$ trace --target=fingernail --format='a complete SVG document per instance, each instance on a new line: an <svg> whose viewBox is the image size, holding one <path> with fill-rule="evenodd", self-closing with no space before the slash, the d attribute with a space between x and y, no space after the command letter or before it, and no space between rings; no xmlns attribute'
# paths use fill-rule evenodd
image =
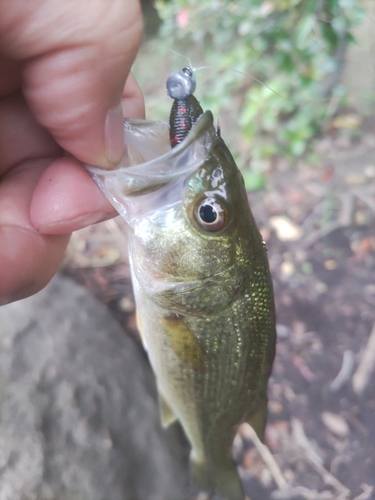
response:
<svg viewBox="0 0 375 500"><path fill-rule="evenodd" d="M96 223L104 220L108 218L108 214L104 212L97 212L79 216L75 218L68 220L55 221L44 225L39 228L39 232L46 234L57 234L68 233Z"/></svg>
<svg viewBox="0 0 375 500"><path fill-rule="evenodd" d="M110 162L114 164L119 163L123 156L125 147L124 144L124 119L121 104L109 110L107 114L105 126L106 155Z"/></svg>

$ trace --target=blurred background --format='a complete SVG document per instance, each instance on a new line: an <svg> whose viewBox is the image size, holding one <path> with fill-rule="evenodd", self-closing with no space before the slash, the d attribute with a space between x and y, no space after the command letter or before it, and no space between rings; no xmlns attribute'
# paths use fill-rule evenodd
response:
<svg viewBox="0 0 375 500"><path fill-rule="evenodd" d="M244 176L251 206L267 246L274 283L278 322L278 347L269 393L269 423L265 440L273 457L263 456L245 428L239 434L234 449L247 494L254 500L346 500L375 499L375 135L375 9L373 0L159 0L155 2L143 0L145 31L143 43L133 71L145 94L147 119L168 120L172 101L166 96L165 83L170 73L190 64L196 68L197 88L195 94L204 109L210 109L220 122L222 135ZM129 336L139 343L135 322L134 307L123 222L118 218L74 233L60 272L72 278L107 306Z"/></svg>

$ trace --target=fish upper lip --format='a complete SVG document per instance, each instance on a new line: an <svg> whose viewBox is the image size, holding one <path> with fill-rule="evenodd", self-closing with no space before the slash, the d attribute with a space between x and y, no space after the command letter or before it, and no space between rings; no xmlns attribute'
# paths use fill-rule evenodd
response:
<svg viewBox="0 0 375 500"><path fill-rule="evenodd" d="M135 165L118 167L111 170L102 169L102 168L87 164L86 167L92 174L105 177L116 175L116 172L122 172L127 175L135 177L141 177L151 175L149 169L165 163L167 159L170 160L180 156L185 151L189 149L199 137L204 136L208 133L211 137L211 144L216 138L213 123L213 117L211 111L205 111L198 119L184 141L183 141L173 149L168 150L166 153L144 162ZM124 123L133 124L145 122L147 120L126 120ZM152 174L156 177L159 178L167 177L172 174L168 173L159 174ZM190 171L191 167L189 166L185 171ZM180 174L180 170L176 173Z"/></svg>

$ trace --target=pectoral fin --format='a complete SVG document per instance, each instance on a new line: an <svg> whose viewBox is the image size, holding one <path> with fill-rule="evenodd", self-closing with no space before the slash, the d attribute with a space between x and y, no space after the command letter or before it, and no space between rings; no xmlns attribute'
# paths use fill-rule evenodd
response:
<svg viewBox="0 0 375 500"><path fill-rule="evenodd" d="M162 395L159 392L159 401L160 415L162 426L165 428L169 427L173 422L177 420L177 418L173 411Z"/></svg>
<svg viewBox="0 0 375 500"><path fill-rule="evenodd" d="M188 325L183 318L176 316L176 318L164 318L161 320L170 343L173 350L180 360L185 363L189 363L196 371L204 372L206 368L204 356L202 349Z"/></svg>

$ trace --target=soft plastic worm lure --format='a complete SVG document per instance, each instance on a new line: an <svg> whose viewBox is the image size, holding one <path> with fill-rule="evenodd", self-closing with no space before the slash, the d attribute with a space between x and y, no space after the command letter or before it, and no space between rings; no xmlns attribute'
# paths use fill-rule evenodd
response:
<svg viewBox="0 0 375 500"><path fill-rule="evenodd" d="M198 118L204 111L193 94L196 87L196 81L191 67L185 67L181 70L177 71L170 75L166 82L167 94L174 99L170 115L170 140L172 148L181 143L185 138Z"/></svg>

